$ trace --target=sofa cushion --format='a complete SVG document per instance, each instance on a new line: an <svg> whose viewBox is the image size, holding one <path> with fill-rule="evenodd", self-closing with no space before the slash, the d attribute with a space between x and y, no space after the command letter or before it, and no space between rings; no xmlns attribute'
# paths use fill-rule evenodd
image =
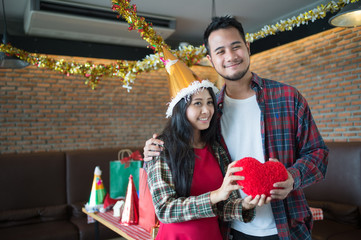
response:
<svg viewBox="0 0 361 240"><path fill-rule="evenodd" d="M82 212L82 208L85 206L86 202L87 201L83 201L83 202L74 203L70 204L72 215L71 213L72 217L78 218L76 217L85 217L86 215L86 214Z"/></svg>
<svg viewBox="0 0 361 240"><path fill-rule="evenodd" d="M324 219L333 221L344 224L348 224L354 227L358 227L360 223L360 217L359 208L356 206L352 205L333 202L325 201L316 201L308 200L308 204L312 207L319 208L323 209Z"/></svg>
<svg viewBox="0 0 361 240"><path fill-rule="evenodd" d="M324 180L308 187L304 189L305 194L307 199L321 201L329 201L361 206L361 142L329 142L325 144L329 147L329 158L326 176Z"/></svg>
<svg viewBox="0 0 361 240"><path fill-rule="evenodd" d="M66 179L67 183L67 201L69 204L74 203L84 202L84 201L88 202L91 190L93 178L94 178L94 170L96 166L99 166L102 172L102 178L104 186L107 192L109 192L109 162L118 158L118 151L121 149L100 149L98 150L82 150L70 151L66 152L67 170L67 175ZM130 148L132 151L137 149L135 148Z"/></svg>
<svg viewBox="0 0 361 240"><path fill-rule="evenodd" d="M87 202L89 198L91 190L93 178L94 178L94 170L96 166L99 166L102 172L102 178L105 189L108 191L109 183L109 161L113 160L117 158L117 149L105 149L103 150L82 150L72 151L66 152L67 170L67 184L68 186L67 195L68 193L67 200L69 204L73 203L77 203L85 201Z"/></svg>
<svg viewBox="0 0 361 240"><path fill-rule="evenodd" d="M85 213L83 217L73 218L71 220L72 223L77 226L79 233L79 239L82 240L94 240L95 238L95 223L88 223ZM99 239L104 239L119 238L119 236L117 233L101 224L98 223L98 227Z"/></svg>
<svg viewBox="0 0 361 240"><path fill-rule="evenodd" d="M329 238L329 240L360 240L361 238L361 229L356 229L358 230L352 230L338 234L335 235Z"/></svg>
<svg viewBox="0 0 361 240"><path fill-rule="evenodd" d="M69 207L66 205L60 205L56 206L51 206L35 208L25 209L12 210L0 211L0 228L8 227L12 227L20 225L35 223L47 222L52 221L65 220L69 219Z"/></svg>
<svg viewBox="0 0 361 240"><path fill-rule="evenodd" d="M78 240L79 238L78 231L75 225L73 225L70 221L66 220L67 221L58 221L46 222L30 224L26 224L19 226L4 228L0 228L0 235L1 240L12 240L16 239L37 240Z"/></svg>
<svg viewBox="0 0 361 240"><path fill-rule="evenodd" d="M332 239L330 238L339 234L343 235L343 233L356 230L356 228L350 225L346 224L339 223L331 220L327 220L326 219L319 221L315 221L314 224L312 231L312 239L315 240L327 240ZM349 240L348 238L344 238L343 240Z"/></svg>
<svg viewBox="0 0 361 240"><path fill-rule="evenodd" d="M0 211L7 210L34 208L44 206L66 204L65 158L65 154L62 152L45 152L43 153L7 154L5 155L0 155L0 164L2 173L7 173L5 174L0 174L0 182L2 182Z"/></svg>
<svg viewBox="0 0 361 240"><path fill-rule="evenodd" d="M79 230L79 234L80 240L84 239L89 240L95 239L95 224L93 223L88 224L87 220L87 216L86 214L82 212L82 207L83 208L86 202L78 202L80 203L75 203L71 204L72 211L72 215L71 222L75 225L76 225ZM119 237L119 235L114 232L103 225L102 224L98 224L98 228L100 239L107 239Z"/></svg>

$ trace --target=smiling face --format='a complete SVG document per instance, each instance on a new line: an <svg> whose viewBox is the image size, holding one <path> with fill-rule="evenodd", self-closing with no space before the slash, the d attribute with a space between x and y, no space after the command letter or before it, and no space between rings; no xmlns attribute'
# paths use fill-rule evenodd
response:
<svg viewBox="0 0 361 240"><path fill-rule="evenodd" d="M246 76L247 77L251 76L251 73L249 69L250 63L250 52L249 43L245 43L237 29L233 27L228 28L215 30L210 34L208 39L209 53L208 58L219 75L220 75L226 80L234 81L239 80Z"/></svg>
<svg viewBox="0 0 361 240"><path fill-rule="evenodd" d="M199 130L204 130L208 128L210 124L212 117L214 113L215 109L212 97L207 89L203 89L193 95L192 96L191 101L186 111L186 115L188 120L191 124L194 130L194 133L201 131Z"/></svg>

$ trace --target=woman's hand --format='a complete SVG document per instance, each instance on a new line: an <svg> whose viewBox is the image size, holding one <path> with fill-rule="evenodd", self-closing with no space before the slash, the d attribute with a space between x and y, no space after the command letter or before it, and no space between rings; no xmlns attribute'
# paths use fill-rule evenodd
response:
<svg viewBox="0 0 361 240"><path fill-rule="evenodd" d="M238 172L244 170L240 167L233 167L236 162L237 161L235 161L228 165L228 167L222 185L219 189L216 190L211 192L210 199L212 204L215 204L228 198L232 191L237 190L243 188L237 184L238 179L239 180L243 180L244 178L243 176L233 175L233 173Z"/></svg>
<svg viewBox="0 0 361 240"><path fill-rule="evenodd" d="M263 194L261 195L256 195L254 199L252 196L247 196L247 197L243 199L242 204L243 209L248 210L253 208L257 206L262 206L271 202L272 198L270 197L265 197L267 196Z"/></svg>

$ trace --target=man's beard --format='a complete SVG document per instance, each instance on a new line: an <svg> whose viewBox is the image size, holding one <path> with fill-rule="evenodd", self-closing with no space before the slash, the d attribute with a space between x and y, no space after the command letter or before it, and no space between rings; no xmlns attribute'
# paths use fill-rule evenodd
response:
<svg viewBox="0 0 361 240"><path fill-rule="evenodd" d="M238 73L237 73L233 76L227 76L223 75L218 72L217 72L220 76L226 80L232 81L236 81L244 77L247 72L248 72L250 65L249 63L247 67L245 70L244 70Z"/></svg>

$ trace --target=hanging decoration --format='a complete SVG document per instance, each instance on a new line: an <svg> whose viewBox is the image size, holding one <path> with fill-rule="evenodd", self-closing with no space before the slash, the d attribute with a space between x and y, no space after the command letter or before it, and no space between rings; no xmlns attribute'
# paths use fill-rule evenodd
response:
<svg viewBox="0 0 361 240"><path fill-rule="evenodd" d="M115 11L119 13L118 17L121 17L128 22L129 26L129 31L134 30L138 31L143 39L149 43L149 47L156 52L162 52L162 48L163 46L169 49L169 48L166 44L161 36L156 34L155 30L153 28L152 23L146 22L144 17L137 17L137 8L135 4L130 5L130 0L112 0L112 7L113 11Z"/></svg>
<svg viewBox="0 0 361 240"><path fill-rule="evenodd" d="M164 41L161 36L157 35L153 28L151 23L147 23L144 18L137 16L137 8L135 4L131 5L129 0L112 0L112 9L127 21L129 25L129 30L135 30L139 32L141 37L149 43L149 47L155 51L155 54L148 55L140 61L134 61L118 60L114 63L106 65L104 64L95 64L89 60L85 63L69 62L62 59L58 60L41 54L31 53L25 51L14 47L9 44L0 44L0 51L19 58L41 68L45 68L57 71L67 75L80 75L85 77L85 83L93 89L97 87L103 77L116 77L121 79L124 88L130 91L137 75L164 67L161 48L163 46L169 48ZM288 19L280 21L273 25L266 25L259 31L255 33L246 33L246 41L251 42L284 31L290 31L294 28L312 21L325 17L327 12L335 12L341 9L346 5L350 3L358 2L360 0L338 0L337 2L332 1L325 5L320 5L313 9ZM171 50L172 53L188 65L189 67L195 64L206 55L206 50L204 46L196 47L189 45L176 50Z"/></svg>
<svg viewBox="0 0 361 240"><path fill-rule="evenodd" d="M309 20L313 22L318 19L326 17L327 12L333 13L340 10L346 5L350 3L358 2L360 0L340 0L337 2L331 1L325 5L322 4L313 9L293 17L285 20L282 20L273 25L268 25L264 26L261 30L255 33L246 34L246 40L250 42L263 38L270 35L274 35L278 32L291 31L294 27L298 27L301 25L308 24Z"/></svg>

